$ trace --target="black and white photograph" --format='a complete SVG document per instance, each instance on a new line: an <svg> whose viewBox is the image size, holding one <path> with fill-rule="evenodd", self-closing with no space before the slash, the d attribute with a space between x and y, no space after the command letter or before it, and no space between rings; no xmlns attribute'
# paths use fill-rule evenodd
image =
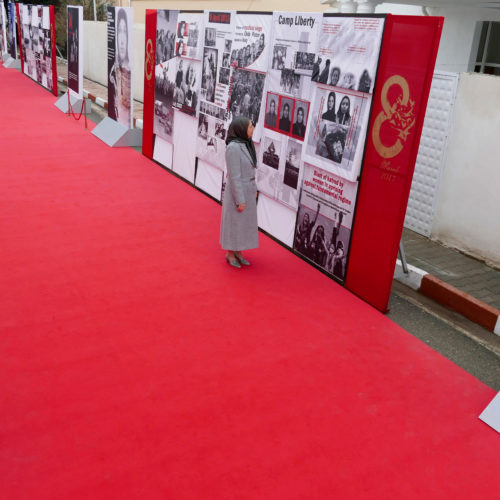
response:
<svg viewBox="0 0 500 500"><path fill-rule="evenodd" d="M178 11L170 10L157 10L157 17L156 54L156 64L168 61L175 56Z"/></svg>
<svg viewBox="0 0 500 500"><path fill-rule="evenodd" d="M307 121L309 109L309 102L305 101L296 100L295 102L293 116L292 135L300 140L304 140L307 125Z"/></svg>
<svg viewBox="0 0 500 500"><path fill-rule="evenodd" d="M223 54L222 63L222 67L225 68L229 68L230 66L230 53L225 53Z"/></svg>
<svg viewBox="0 0 500 500"><path fill-rule="evenodd" d="M289 134L291 130L292 121L291 123L293 108L294 99L281 96L280 99L280 110L278 120L278 130L285 134Z"/></svg>
<svg viewBox="0 0 500 500"><path fill-rule="evenodd" d="M205 41L204 45L207 47L215 47L216 43L216 29L207 27L206 29L205 27Z"/></svg>
<svg viewBox="0 0 500 500"><path fill-rule="evenodd" d="M259 191L264 193L271 198L295 210L297 210L300 192L299 188L301 181L302 161L301 157L302 149L302 144L290 138L273 131L265 129L261 140L259 161L256 178Z"/></svg>
<svg viewBox="0 0 500 500"><path fill-rule="evenodd" d="M370 95L338 88L334 90L317 85L315 89L308 119L309 125L306 130L304 159L308 162L352 181L356 180L360 168L363 151L363 141L358 140L365 132L368 125L368 116ZM357 148L360 142L361 147Z"/></svg>
<svg viewBox="0 0 500 500"><path fill-rule="evenodd" d="M232 44L232 40L230 39L225 39L224 44L224 52L230 52L231 50Z"/></svg>
<svg viewBox="0 0 500 500"><path fill-rule="evenodd" d="M310 56L303 57L303 54L316 54L323 15L322 13L307 12L307 14L294 12L280 12L276 11L273 13L272 48L273 46L272 63L272 69L278 70L285 69L293 69L297 72L304 75L311 76L312 68L310 60Z"/></svg>
<svg viewBox="0 0 500 500"><path fill-rule="evenodd" d="M219 83L225 85L229 85L230 75L230 70L231 69L222 67L222 68L219 69Z"/></svg>
<svg viewBox="0 0 500 500"><path fill-rule="evenodd" d="M187 47L186 43L183 39L179 39L176 43L176 47L175 54L176 56L181 57L186 56L187 52Z"/></svg>
<svg viewBox="0 0 500 500"><path fill-rule="evenodd" d="M176 58L176 71L175 84L173 94L173 105L185 113L189 115L195 116L198 102L198 96L200 81L201 63L195 61Z"/></svg>
<svg viewBox="0 0 500 500"><path fill-rule="evenodd" d="M348 244L350 237L350 230L342 227L341 223L343 216L343 211L333 213L335 217L333 220L325 216L320 211L326 207L318 202L319 211L315 211L305 206L301 205L298 212L296 229L294 241L294 248L297 252L306 257L319 267L326 271L337 278L342 282L345 278L345 274Z"/></svg>
<svg viewBox="0 0 500 500"><path fill-rule="evenodd" d="M227 112L223 109L211 103L204 101L200 101L200 112L207 114L216 118L223 121L226 120L226 116Z"/></svg>
<svg viewBox="0 0 500 500"><path fill-rule="evenodd" d="M338 78L335 74L334 69L338 70L338 68L333 68L331 64L331 60L319 55L314 63L312 73L311 80L319 83L333 85L335 86L338 82ZM334 79L333 81L337 80L336 83L332 83L332 76Z"/></svg>
<svg viewBox="0 0 500 500"><path fill-rule="evenodd" d="M301 75L297 73L291 69L282 69L280 77L280 88L281 92L294 95L298 95L300 88L300 83Z"/></svg>
<svg viewBox="0 0 500 500"><path fill-rule="evenodd" d="M345 280L346 263L350 240L353 216L357 192L357 183L348 181L318 168L306 164L304 168L304 179L297 220L294 241L294 248L297 252L306 257L318 266L341 281Z"/></svg>
<svg viewBox="0 0 500 500"><path fill-rule="evenodd" d="M315 53L299 52L295 53L295 59L294 63L295 69L300 70L312 71L314 66L315 58Z"/></svg>
<svg viewBox="0 0 500 500"><path fill-rule="evenodd" d="M340 165L341 164L345 148L348 128L333 122L322 120L320 123L320 131L318 135L315 154L321 157L329 160Z"/></svg>
<svg viewBox="0 0 500 500"><path fill-rule="evenodd" d="M231 64L239 68L247 68L251 67L260 56L265 46L260 44L260 39L250 44L233 50L231 56ZM261 35L262 43L264 43L264 34Z"/></svg>
<svg viewBox="0 0 500 500"><path fill-rule="evenodd" d="M269 12L251 13L242 12L238 12L236 16L236 22L235 33L232 46L231 61L231 65L235 67L244 68L264 72L268 72L268 65L270 41L269 37L272 30L273 15Z"/></svg>
<svg viewBox="0 0 500 500"><path fill-rule="evenodd" d="M132 128L133 110L132 82L133 42L133 8L112 7L108 7L108 116L129 128Z"/></svg>
<svg viewBox="0 0 500 500"><path fill-rule="evenodd" d="M279 168L279 164L281 148L281 141L277 139L267 136L263 137L262 146L263 152L262 159L262 163L276 170L280 169Z"/></svg>
<svg viewBox="0 0 500 500"><path fill-rule="evenodd" d="M210 102L214 102L215 98L215 91L217 80L217 72L218 50L213 48L204 48L203 63L201 90L203 99Z"/></svg>
<svg viewBox="0 0 500 500"><path fill-rule="evenodd" d="M233 71L232 89L229 106L231 116L231 120L239 116L244 116L253 121L254 125L258 124L263 94L265 79L265 74L239 69Z"/></svg>
<svg viewBox="0 0 500 500"><path fill-rule="evenodd" d="M283 179L283 183L293 189L297 189L300 169L300 165L302 153L302 144L298 142L292 140L288 140L288 144L286 149L285 158L285 166Z"/></svg>
<svg viewBox="0 0 500 500"><path fill-rule="evenodd" d="M180 56L192 59L201 60L202 56L202 52L203 40L199 40L200 35L205 36L202 32L203 18L203 13L199 12L188 12L180 11L177 16L177 24L175 46L175 53Z"/></svg>
<svg viewBox="0 0 500 500"><path fill-rule="evenodd" d="M189 29L188 33L187 42L188 47L192 47L196 48L198 45L199 34L200 34L198 26L194 23L190 23L189 25Z"/></svg>
<svg viewBox="0 0 500 500"><path fill-rule="evenodd" d="M272 65L272 69L281 70L285 69L285 64L287 52L287 47L283 45L275 45L273 48Z"/></svg>
<svg viewBox="0 0 500 500"><path fill-rule="evenodd" d="M319 83L369 93L373 91L373 77L376 72L385 20L381 18L369 18L325 15L323 19L316 60L314 66L312 79Z"/></svg>
<svg viewBox="0 0 500 500"><path fill-rule="evenodd" d="M177 67L175 58L164 63L157 65L155 69L155 105L154 120L153 124L154 128L154 133L167 140L172 141L174 114L173 105L174 107L174 90L176 86Z"/></svg>
<svg viewBox="0 0 500 500"><path fill-rule="evenodd" d="M274 93L268 92L266 102L266 110L264 126L273 129L277 128L278 122L278 117L279 95Z"/></svg>
<svg viewBox="0 0 500 500"><path fill-rule="evenodd" d="M184 39L188 34L188 26L185 20L179 20L178 23L177 34L177 38L180 39Z"/></svg>
<svg viewBox="0 0 500 500"><path fill-rule="evenodd" d="M197 156L217 167L224 170L225 146L225 140L227 132L223 121L212 116L200 113L198 121L198 131L196 143Z"/></svg>

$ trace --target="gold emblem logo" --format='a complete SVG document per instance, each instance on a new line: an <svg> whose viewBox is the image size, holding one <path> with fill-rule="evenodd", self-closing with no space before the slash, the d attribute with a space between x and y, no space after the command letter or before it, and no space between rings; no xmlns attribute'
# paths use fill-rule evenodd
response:
<svg viewBox="0 0 500 500"><path fill-rule="evenodd" d="M146 72L146 78L149 82L152 79L154 70L153 44L151 39L150 37L147 41L146 46L146 58L145 62Z"/></svg>
<svg viewBox="0 0 500 500"><path fill-rule="evenodd" d="M399 75L394 75L385 82L382 90L381 101L383 110L379 113L375 121L372 133L372 139L376 149L380 156L386 159L392 158L398 155L404 147L404 143L407 139L411 129L415 124L415 101L410 99L410 92L408 83L406 79ZM390 146L385 145L382 141L381 136L381 127L387 120L392 128L397 132L397 137L394 143ZM393 85L397 85L402 91L392 104L389 101L388 94L389 90Z"/></svg>

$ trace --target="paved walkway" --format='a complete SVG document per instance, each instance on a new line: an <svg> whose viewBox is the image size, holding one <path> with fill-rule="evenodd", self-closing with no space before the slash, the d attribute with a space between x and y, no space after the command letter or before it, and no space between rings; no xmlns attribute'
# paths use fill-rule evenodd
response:
<svg viewBox="0 0 500 500"><path fill-rule="evenodd" d="M431 240L408 229L404 229L403 236L404 249L408 263L413 265L433 275L447 283L495 308L500 309L500 272L479 261Z"/></svg>

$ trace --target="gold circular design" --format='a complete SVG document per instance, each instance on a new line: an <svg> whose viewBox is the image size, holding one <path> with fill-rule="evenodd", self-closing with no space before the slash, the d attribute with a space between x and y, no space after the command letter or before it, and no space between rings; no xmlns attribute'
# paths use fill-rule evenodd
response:
<svg viewBox="0 0 500 500"><path fill-rule="evenodd" d="M146 46L146 59L145 63L146 73L146 78L149 82L152 78L154 69L153 43L150 37L147 41Z"/></svg>
<svg viewBox="0 0 500 500"><path fill-rule="evenodd" d="M381 102L383 110L377 115L372 132L372 139L375 147L380 156L386 159L392 158L398 155L402 150L404 146L399 137L392 146L387 146L383 144L380 135L380 130L383 123L391 118L393 112L392 107L388 100L388 90L394 85L398 85L402 91L401 104L407 106L410 98L410 92L408 83L406 79L399 75L393 75L386 81L382 89L381 98Z"/></svg>

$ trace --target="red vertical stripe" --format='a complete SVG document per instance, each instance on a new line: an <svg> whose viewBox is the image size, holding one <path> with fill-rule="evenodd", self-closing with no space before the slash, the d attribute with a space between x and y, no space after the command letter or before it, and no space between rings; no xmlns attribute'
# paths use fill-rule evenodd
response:
<svg viewBox="0 0 500 500"><path fill-rule="evenodd" d="M153 147L154 137L153 133L154 111L155 72L156 44L156 27L157 11L148 9L146 13L145 40L145 62L144 66L145 70L144 88L143 134L142 149L142 153L149 158L153 158Z"/></svg>
<svg viewBox="0 0 500 500"><path fill-rule="evenodd" d="M361 178L352 236L346 282L346 287L381 311L387 310L401 234L415 165L443 22L443 18L432 17L394 16L388 15L386 24L367 140L367 146Z"/></svg>

